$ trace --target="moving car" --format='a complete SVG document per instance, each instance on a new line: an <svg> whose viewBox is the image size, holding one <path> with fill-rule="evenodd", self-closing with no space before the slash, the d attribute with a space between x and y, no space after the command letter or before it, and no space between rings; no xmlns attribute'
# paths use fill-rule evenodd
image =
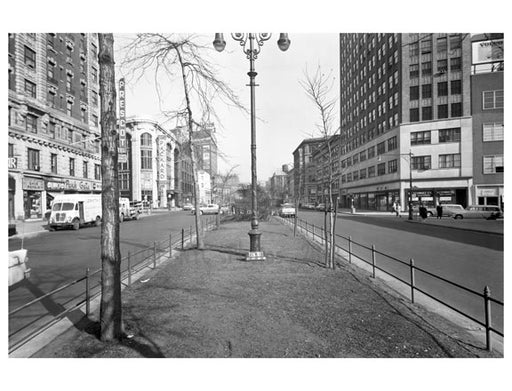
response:
<svg viewBox="0 0 512 391"><path fill-rule="evenodd" d="M279 215L282 217L295 217L296 213L296 210L294 205L290 203L286 203L281 205L279 211Z"/></svg>
<svg viewBox="0 0 512 391"><path fill-rule="evenodd" d="M219 214L219 209L220 211L219 205L215 204L206 204L208 205L204 205L200 206L199 211L200 209L199 213L200 215L207 214ZM195 213L195 209L192 209L192 213L194 214Z"/></svg>
<svg viewBox="0 0 512 391"><path fill-rule="evenodd" d="M82 225L90 224L98 226L101 224L102 212L102 200L100 194L63 194L55 197L52 204L50 217L48 222L49 230L53 231L58 228L71 228L77 231Z"/></svg>
<svg viewBox="0 0 512 391"><path fill-rule="evenodd" d="M499 206L487 205L469 205L466 209L455 212L453 217L456 219L466 219L477 218L494 219L498 218L502 216L502 212Z"/></svg>

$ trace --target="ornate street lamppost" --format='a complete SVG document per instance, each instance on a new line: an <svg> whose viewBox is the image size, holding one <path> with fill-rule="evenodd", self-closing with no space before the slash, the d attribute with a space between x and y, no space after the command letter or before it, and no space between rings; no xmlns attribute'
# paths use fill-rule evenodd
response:
<svg viewBox="0 0 512 391"><path fill-rule="evenodd" d="M251 115L251 186L252 206L251 229L249 232L250 242L250 250L246 258L247 261L265 260L260 244L261 233L258 228L257 193L257 178L256 155L256 124L255 101L255 78L257 74L254 67L254 63L258 56L265 41L271 38L271 33L232 33L231 35L234 40L239 42L250 63L250 68L248 74L250 81ZM222 52L226 45L224 38L222 33L216 33L213 45L217 51ZM289 47L290 41L286 33L281 33L277 44L282 51L286 51Z"/></svg>

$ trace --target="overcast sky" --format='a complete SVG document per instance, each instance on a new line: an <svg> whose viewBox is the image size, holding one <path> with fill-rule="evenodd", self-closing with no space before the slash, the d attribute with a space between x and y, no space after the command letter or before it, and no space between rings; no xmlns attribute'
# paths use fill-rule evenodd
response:
<svg viewBox="0 0 512 391"><path fill-rule="evenodd" d="M282 52L277 45L278 33L273 33L272 38L265 42L255 64L256 75L256 112L259 119L256 124L257 134L257 153L258 181L265 181L284 164L293 164L292 152L304 138L321 135L315 126L319 120L319 113L298 82L303 79L306 68L313 73L319 65L325 73L331 72L336 81L332 91L333 96L340 94L337 82L339 77L338 62L339 35L335 33L323 34L290 34L291 44L287 52ZM219 149L223 156L219 161L219 171L226 172L233 166L238 165L236 170L242 181L250 182L250 115L236 110L216 102L216 110L221 122L216 124ZM163 93L158 97L153 76L151 72L140 80L127 83L127 95L126 100L127 116L142 116L164 122L165 118L160 108L177 109L182 98L181 86L164 79L158 80ZM249 62L238 43L232 39L229 32L224 32L227 47L221 54L213 50L206 54L218 67L219 75L239 96L243 104L250 109L250 93L248 72ZM129 39L127 35L115 35L116 48L116 64L120 64L124 54L121 49ZM208 34L202 33L199 38L209 43L214 40L214 33ZM118 67L116 77L122 77L128 70ZM334 127L338 127L338 105Z"/></svg>

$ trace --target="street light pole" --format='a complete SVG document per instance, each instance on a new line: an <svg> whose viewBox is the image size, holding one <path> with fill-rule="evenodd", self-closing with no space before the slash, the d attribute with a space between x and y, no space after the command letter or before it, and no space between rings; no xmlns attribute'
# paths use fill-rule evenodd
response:
<svg viewBox="0 0 512 391"><path fill-rule="evenodd" d="M266 259L261 249L261 233L259 229L257 202L257 176L256 153L256 125L255 92L255 78L257 74L255 70L254 63L257 58L263 43L271 38L271 33L232 33L232 38L240 43L244 52L249 60L250 66L248 74L250 81L251 125L251 203L252 210L251 223L251 229L248 234L250 238L250 250L246 257L246 261L257 261ZM222 33L216 33L213 45L216 50L220 52L224 50L226 44ZM286 51L290 44L287 34L281 33L278 42L278 46L282 51Z"/></svg>
<svg viewBox="0 0 512 391"><path fill-rule="evenodd" d="M409 193L408 212L408 220L413 220L412 200L412 157L413 155L411 150L409 153L409 184L410 188Z"/></svg>

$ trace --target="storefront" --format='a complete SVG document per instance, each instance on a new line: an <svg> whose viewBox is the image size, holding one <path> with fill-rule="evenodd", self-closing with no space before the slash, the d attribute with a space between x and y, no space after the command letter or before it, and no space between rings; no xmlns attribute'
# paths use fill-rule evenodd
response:
<svg viewBox="0 0 512 391"><path fill-rule="evenodd" d="M475 200L478 205L495 205L500 206L503 211L504 209L504 186L475 186Z"/></svg>
<svg viewBox="0 0 512 391"><path fill-rule="evenodd" d="M29 177L23 177L22 184L23 194L24 216L25 219L35 219L42 218L43 214L43 207L42 209L44 186L44 182L42 179Z"/></svg>
<svg viewBox="0 0 512 391"><path fill-rule="evenodd" d="M466 188L457 188L453 189L414 189L412 195L412 201L414 206L421 202L428 207L434 207L439 204L459 204L466 208L468 199ZM405 201L407 205L409 198L409 189L405 189L405 194L406 198Z"/></svg>
<svg viewBox="0 0 512 391"><path fill-rule="evenodd" d="M64 194L83 193L100 193L102 189L101 182L97 182L82 180L83 181L77 180L48 180L45 182L46 194L47 194L46 201L46 210L51 210L51 203L56 195Z"/></svg>

